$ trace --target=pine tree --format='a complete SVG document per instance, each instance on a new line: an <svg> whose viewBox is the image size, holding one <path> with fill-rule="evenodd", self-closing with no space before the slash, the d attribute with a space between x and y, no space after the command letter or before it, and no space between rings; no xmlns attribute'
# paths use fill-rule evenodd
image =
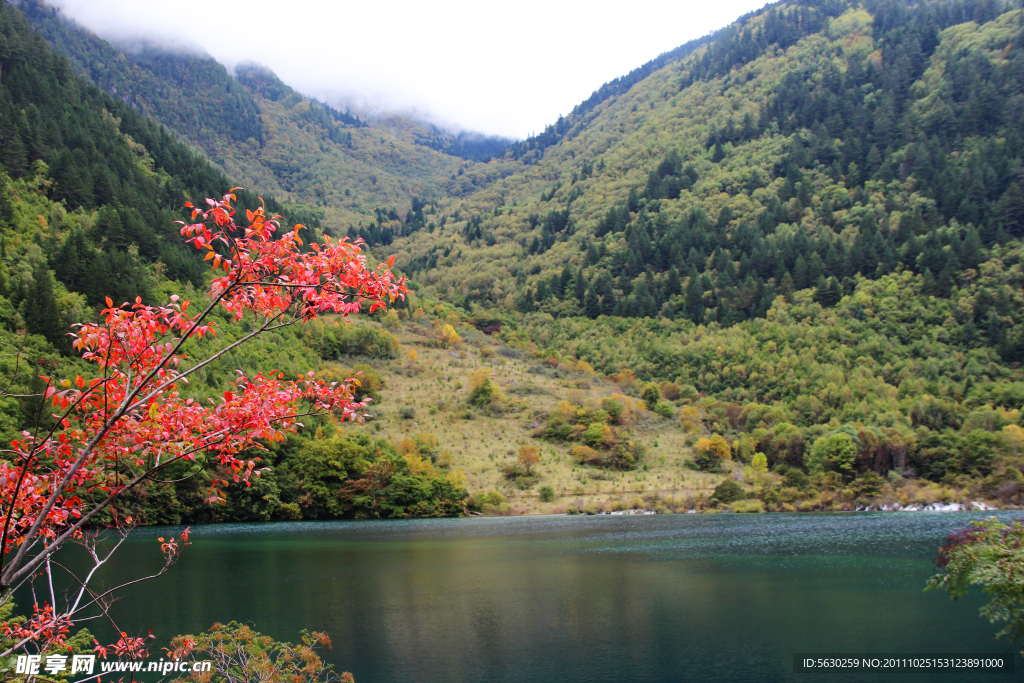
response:
<svg viewBox="0 0 1024 683"><path fill-rule="evenodd" d="M63 324L54 292L54 282L49 270L44 264L38 264L33 270L33 281L23 305L22 313L28 333L43 335L55 348L63 352L70 348L66 335L67 330Z"/></svg>
<svg viewBox="0 0 1024 683"><path fill-rule="evenodd" d="M14 217L13 194L7 174L0 168L0 226L5 226L10 224Z"/></svg>
<svg viewBox="0 0 1024 683"><path fill-rule="evenodd" d="M967 232L960 248L960 261L964 268L972 269L977 268L983 258L981 242L977 231L972 226Z"/></svg>
<svg viewBox="0 0 1024 683"><path fill-rule="evenodd" d="M670 266L666 274L665 294L670 297L681 294L681 287L680 276L674 265Z"/></svg>
<svg viewBox="0 0 1024 683"><path fill-rule="evenodd" d="M779 291L789 300L795 290L794 280L791 274L786 270L779 285Z"/></svg>
<svg viewBox="0 0 1024 683"><path fill-rule="evenodd" d="M693 270L689 279L689 284L687 290L685 312L687 317L694 322L699 322L703 315L703 290L701 286L700 279L697 275L695 270Z"/></svg>
<svg viewBox="0 0 1024 683"><path fill-rule="evenodd" d="M798 257L794 266L793 274L793 278L796 289L800 290L808 288L813 281L809 279L809 275L807 263L802 255Z"/></svg>
<svg viewBox="0 0 1024 683"><path fill-rule="evenodd" d="M583 302L584 313L588 318L595 319L601 314L601 307L598 294L593 284L586 290Z"/></svg>
<svg viewBox="0 0 1024 683"><path fill-rule="evenodd" d="M546 279L541 278L537 286L535 297L536 303L543 303L551 294L551 292Z"/></svg>
<svg viewBox="0 0 1024 683"><path fill-rule="evenodd" d="M710 160L714 163L718 163L722 161L725 157L725 153L723 148L721 142L715 142L713 152Z"/></svg>
<svg viewBox="0 0 1024 683"><path fill-rule="evenodd" d="M938 296L938 284L931 270L926 268L923 274L922 285L922 293L931 296Z"/></svg>
<svg viewBox="0 0 1024 683"><path fill-rule="evenodd" d="M0 159L11 175L17 178L23 176L27 169L28 155L20 136L15 133L7 143L3 146L3 155Z"/></svg>
<svg viewBox="0 0 1024 683"><path fill-rule="evenodd" d="M601 293L601 313L605 315L614 315L617 304L616 296L610 279L606 276L602 278Z"/></svg>
<svg viewBox="0 0 1024 683"><path fill-rule="evenodd" d="M834 306L841 300L842 294L841 288L837 280L833 277L826 278L823 276L819 276L815 293L814 300L827 308Z"/></svg>
<svg viewBox="0 0 1024 683"><path fill-rule="evenodd" d="M587 283L582 269L576 272L574 284L573 293L577 300L582 303L587 289Z"/></svg>
<svg viewBox="0 0 1024 683"><path fill-rule="evenodd" d="M569 287L573 285L574 279L573 269L569 263L563 266L559 279L558 288L556 293L559 299L563 299L568 295L573 295Z"/></svg>
<svg viewBox="0 0 1024 683"><path fill-rule="evenodd" d="M945 264L937 278L936 289L937 296L949 298L955 277L960 270L957 258L954 253L950 253Z"/></svg>
<svg viewBox="0 0 1024 683"><path fill-rule="evenodd" d="M1018 182L1014 182L1006 191L999 200L998 213L1002 227L1010 234L1016 236L1024 236L1024 186Z"/></svg>

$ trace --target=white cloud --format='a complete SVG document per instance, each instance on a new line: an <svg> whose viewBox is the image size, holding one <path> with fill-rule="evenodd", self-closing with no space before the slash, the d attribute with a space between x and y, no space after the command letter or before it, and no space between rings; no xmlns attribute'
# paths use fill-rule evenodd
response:
<svg viewBox="0 0 1024 683"><path fill-rule="evenodd" d="M228 66L248 60L265 64L296 89L327 101L350 100L380 110L416 111L418 115L484 132L520 137L539 131L590 95L593 90L668 50L730 23L742 14L763 5L763 0L726 0L715 3L686 1L576 2L529 0L507 4L444 0L431 3L394 0L353 2L237 0L50 0L81 23L105 38L123 39L144 38L180 46L197 44Z"/></svg>

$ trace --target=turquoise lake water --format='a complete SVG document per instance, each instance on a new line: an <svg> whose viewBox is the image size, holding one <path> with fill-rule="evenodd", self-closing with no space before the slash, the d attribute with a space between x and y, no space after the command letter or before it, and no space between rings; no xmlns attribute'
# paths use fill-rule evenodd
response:
<svg viewBox="0 0 1024 683"><path fill-rule="evenodd" d="M943 537L982 513L856 513L848 514L703 515L490 518L393 521L276 523L196 527L192 544L171 572L139 589L127 589L113 610L123 626L136 633L152 627L163 645L172 634L197 633L217 621L240 620L277 639L297 641L301 628L327 631L334 643L326 658L361 683L557 682L794 681L999 681L1024 680L1024 666L1017 655L1017 673L793 672L793 653L1010 653L1016 650L977 612L985 598L978 592L954 603L943 592L922 592ZM132 578L161 564L155 538L172 528L138 530L103 582Z"/></svg>

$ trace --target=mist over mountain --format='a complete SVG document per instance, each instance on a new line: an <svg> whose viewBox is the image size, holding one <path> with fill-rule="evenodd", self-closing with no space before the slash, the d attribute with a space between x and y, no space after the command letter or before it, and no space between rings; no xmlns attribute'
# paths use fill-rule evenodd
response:
<svg viewBox="0 0 1024 683"><path fill-rule="evenodd" d="M579 5L525 0L513 6L483 6L460 0L446 0L428 5L399 0L360 5L295 0L286 7L266 0L179 0L174 3L137 3L124 0L57 0L52 2L98 35L117 41L142 36L154 42L200 42L206 51L228 67L251 61L266 64L296 89L338 107L350 96L359 109L403 114L413 110L437 125L517 138L541 131L605 82L693 38L712 32L761 4L761 0L736 0L700 5L639 0L625 13L619 4L599 2L580 12Z"/></svg>

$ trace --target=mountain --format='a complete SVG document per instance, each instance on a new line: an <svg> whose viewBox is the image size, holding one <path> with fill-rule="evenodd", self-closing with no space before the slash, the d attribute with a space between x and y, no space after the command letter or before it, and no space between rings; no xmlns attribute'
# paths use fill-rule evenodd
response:
<svg viewBox="0 0 1024 683"><path fill-rule="evenodd" d="M182 220L185 202L224 194L232 185L225 176L159 124L79 78L64 57L53 52L20 11L0 1L0 343L7 349L21 349L36 360L62 365L67 372L81 365L72 352L67 334L73 324L93 318L108 296L119 302L140 298L148 304L164 299L166 286L188 290L205 284L208 270L194 251L183 244L175 221ZM39 403L24 397L0 399L0 428L6 436L32 424ZM31 372L11 378L18 365L7 351L0 360L0 369L13 384L13 393L28 394L39 383ZM267 207L300 221L303 214L267 195ZM260 200L252 193L240 192L239 207L255 208Z"/></svg>
<svg viewBox="0 0 1024 683"><path fill-rule="evenodd" d="M146 182L142 167L176 188L170 160L191 145L242 185L281 194L284 209L368 242L375 252L394 253L414 292L405 309L380 321L406 344L433 349L398 362L395 348L372 362L381 401L376 429L396 443L409 441L410 395L436 380L443 396L428 412L433 425L461 441L447 462L469 468L474 489L529 488L534 481L484 442L502 443L524 420L553 455L544 465L564 492L641 470L659 481L681 483L680 462L700 471L689 506L710 504L709 472L730 474L747 483L762 509L843 509L879 499L985 499L1024 504L1024 294L1024 10L993 0L918 2L779 2L662 56L603 87L540 135L518 143L451 135L400 116L365 122L302 96L261 66L243 66L233 76L208 57L112 47L36 3L23 3L41 33L72 60L64 63L18 28L48 66L35 76L12 76L11 93L53 81L52 91L89 93L89 106L67 100L64 119L110 135L111 160L133 149L140 162L109 171L118 201L107 198L100 156L61 162L79 149L62 141L27 157L60 117L35 118L26 95L6 106L7 62L0 83L0 120L12 133L0 152L11 177L6 196L37 203L14 210L8 282L22 282L41 262L26 242L47 246L61 314L67 318L82 284L69 274L78 238L68 226L34 235L64 198L94 258L135 258L157 282L192 277L138 226L159 224L122 217L137 196L116 188ZM357 345L327 343L324 332L313 330L236 361L241 365L320 363L331 372ZM22 308L30 296L10 293L8 332L54 318ZM189 153L193 171L223 180L197 153ZM758 452L773 472L766 480L753 470ZM463 343L480 357L437 352ZM110 227L115 204L119 225L134 225L127 236ZM502 368L493 383L471 369ZM99 88L72 79L72 64ZM389 391L406 406L387 406Z"/></svg>
<svg viewBox="0 0 1024 683"><path fill-rule="evenodd" d="M767 452L770 464L800 465L812 442L843 426L860 435L860 468L896 469L895 458L914 456L900 466L932 477L993 472L992 465L954 464L950 459L984 414L999 413L992 426L1017 422L1024 399L1024 315L1020 271L1024 226L1024 51L1022 11L996 2L905 4L885 1L853 6L842 3L780 4L746 17L716 37L618 87L609 87L543 135L514 147L500 164L503 177L450 208L440 229L392 240L388 246L422 289L488 325L503 321L502 337L550 358L577 358L612 376L626 369L697 406L705 427ZM945 433L928 453L906 444L927 442Z"/></svg>
<svg viewBox="0 0 1024 683"><path fill-rule="evenodd" d="M432 200L473 191L477 186L453 182L461 173L503 151L509 140L469 134L454 135L400 116L369 122L298 93L269 70L258 65L241 65L234 75L208 55L166 50L147 44L116 47L83 28L39 0L24 0L20 5L36 29L84 76L101 90L158 121L203 152L217 167L245 188L297 202L313 209L326 226L346 228L367 220L379 206L394 206L406 211L414 197Z"/></svg>
<svg viewBox="0 0 1024 683"><path fill-rule="evenodd" d="M155 284L146 268L160 261L161 273L171 278L203 284L204 270L194 255L183 248L174 221L180 219L184 203L199 196L219 196L231 187L226 177L158 124L77 78L66 59L52 52L19 11L4 3L0 6L2 75L0 79L0 226L4 231L2 310L6 310L6 324L18 328L23 321L31 333L61 321L44 321L30 309L39 302L30 294L49 264L69 293L78 291L93 306L109 295L128 300L138 295L149 301ZM256 196L244 192L239 199L244 206L255 207ZM63 341L63 332L46 331L49 341ZM269 207L290 213L272 197L267 197ZM23 305L30 307L18 323L14 312Z"/></svg>
<svg viewBox="0 0 1024 683"><path fill-rule="evenodd" d="M194 249L184 245L176 222L188 216L185 202L225 194L231 186L223 174L161 124L87 82L34 31L22 12L0 0L0 347L0 373L5 381L0 403L0 433L8 440L55 426L41 373L56 379L96 375L97 365L85 362L72 350L68 334L76 323L95 320L109 300L163 303L172 292L191 302L201 298L213 274ZM204 504L211 478L225 475L207 454L196 454L199 472L185 459L164 470L173 482L147 482L115 501L116 511L146 523L198 522L366 514L361 499L339 501L333 492L365 471L362 457L394 460L386 516L436 516L460 513L466 493L464 478L422 464L414 468L394 444L360 435L342 435L329 420L314 420L312 433L277 445L264 458L276 471L240 493L225 507ZM202 368L178 388L193 400L216 394L242 371L248 376L273 369L295 376L314 368L340 378L354 375L332 359L348 354L397 356L397 342L387 332L330 320L317 322L315 338L307 326L276 330L240 348L228 348L248 332L232 313L219 309L206 319L217 326L205 343L224 352L223 362ZM293 224L306 210L267 196L266 206ZM258 196L242 190L235 205L241 212L258 207ZM337 469L334 448L345 448L353 458L351 472ZM275 84L260 72L248 76L266 91ZM336 436L326 444L310 445L323 434ZM363 374L366 387L359 390L368 395L374 388ZM111 523L115 518L107 511L98 523ZM320 231L310 225L313 241Z"/></svg>

